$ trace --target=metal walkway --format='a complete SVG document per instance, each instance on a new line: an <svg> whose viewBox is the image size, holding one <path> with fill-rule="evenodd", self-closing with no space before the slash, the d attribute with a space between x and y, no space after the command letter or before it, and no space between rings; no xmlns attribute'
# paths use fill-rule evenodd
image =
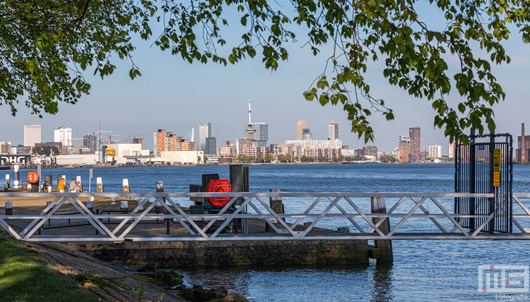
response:
<svg viewBox="0 0 530 302"><path fill-rule="evenodd" d="M494 212L487 215L472 215L454 214L454 198L470 198L494 200L494 194L448 193L429 193L419 192L391 193L317 192L223 193L7 193L0 193L0 201L13 200L14 215L0 215L0 225L12 236L22 241L91 242L155 241L222 241L245 240L312 240L316 239L407 240L530 240L530 211L523 201L530 202L530 194L513 194L513 233L483 233L484 228L494 216L506 210L498 202ZM192 204L189 197L215 197L232 196L229 203L216 214L191 214L180 203ZM94 197L94 207L109 206L112 200L127 199L135 208L128 213L110 212L97 214L87 207L87 199ZM268 224L274 232L253 232L227 233L223 231L235 222ZM277 214L269 206L268 198L282 198L286 214ZM73 224L62 233L43 228L48 225L66 221ZM170 222L179 232L167 234L155 226L160 221ZM386 202L387 213L371 213L371 202ZM480 218L483 223L474 230L467 229L461 226L470 218ZM384 232L379 228L387 218L390 222L390 232ZM41 206L28 206L28 201L52 200L48 203L43 201ZM333 231L338 227L349 228L349 233ZM155 206L165 211L155 212ZM373 224L373 218L379 218L377 223ZM211 226L215 230L208 233Z"/></svg>

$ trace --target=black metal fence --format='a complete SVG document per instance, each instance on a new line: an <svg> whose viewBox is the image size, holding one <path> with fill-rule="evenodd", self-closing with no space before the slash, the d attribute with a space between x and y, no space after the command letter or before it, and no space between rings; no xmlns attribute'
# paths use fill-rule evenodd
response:
<svg viewBox="0 0 530 302"><path fill-rule="evenodd" d="M479 136L470 135L470 145L456 145L455 156L455 192L462 193L495 193L495 198L455 198L455 214L478 215L483 217L457 219L460 223L463 219L462 226L474 230L486 222L490 214L495 213L494 218L487 223L482 231L491 233L495 232L512 233L512 212L513 148L513 140L511 134L491 134Z"/></svg>

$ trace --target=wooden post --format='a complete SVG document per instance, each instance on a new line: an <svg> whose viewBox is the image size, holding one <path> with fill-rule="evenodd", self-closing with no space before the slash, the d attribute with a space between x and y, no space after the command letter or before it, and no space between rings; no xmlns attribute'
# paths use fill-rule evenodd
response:
<svg viewBox="0 0 530 302"><path fill-rule="evenodd" d="M104 189L102 181L102 177L97 177L97 192L100 193L104 192Z"/></svg>
<svg viewBox="0 0 530 302"><path fill-rule="evenodd" d="M156 192L164 192L164 188L163 181L156 181ZM157 214L162 211L162 204L161 206L158 202L155 206L155 213L157 213ZM162 198L161 202L165 202L165 198Z"/></svg>
<svg viewBox="0 0 530 302"><path fill-rule="evenodd" d="M277 214L284 214L284 209L281 197L270 197L270 206L273 211ZM272 227L267 223L265 225L266 232L272 232L274 231ZM280 189L270 189L270 192L280 192ZM277 221L274 223L278 223Z"/></svg>
<svg viewBox="0 0 530 302"><path fill-rule="evenodd" d="M128 213L128 201L126 200L122 200L120 203L120 212L123 213Z"/></svg>
<svg viewBox="0 0 530 302"><path fill-rule="evenodd" d="M10 201L6 201L5 204L5 215L13 215L13 211L12 202Z"/></svg>
<svg viewBox="0 0 530 302"><path fill-rule="evenodd" d="M15 177L14 184L14 188L17 189L19 188L19 183L20 185L19 178L19 166L20 165L16 164L14 166L14 173Z"/></svg>
<svg viewBox="0 0 530 302"><path fill-rule="evenodd" d="M129 193L130 191L129 186L128 179L122 179L122 183L123 193Z"/></svg>
<svg viewBox="0 0 530 302"><path fill-rule="evenodd" d="M393 256L392 245L391 240L374 240L375 244L375 248L379 250L379 256L377 259L377 263L393 262ZM371 210L373 214L378 213L386 213L386 206L385 202L384 197L371 197ZM389 219L385 219L385 221L378 227L384 234L388 234L390 232L390 228ZM372 220L375 225L382 218L377 218L373 217Z"/></svg>
<svg viewBox="0 0 530 302"><path fill-rule="evenodd" d="M82 180L81 181L81 176L76 176L76 180L78 189L78 192L82 192L83 191Z"/></svg>

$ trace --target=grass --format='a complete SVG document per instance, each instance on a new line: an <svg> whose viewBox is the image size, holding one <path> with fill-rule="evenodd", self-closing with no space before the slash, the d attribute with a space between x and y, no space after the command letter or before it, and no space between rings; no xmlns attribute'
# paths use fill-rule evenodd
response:
<svg viewBox="0 0 530 302"><path fill-rule="evenodd" d="M23 244L13 238L0 234L0 301L74 301L78 302L91 301L98 301L98 296L85 289L77 282L63 275L52 266L43 260L35 253L23 246Z"/></svg>

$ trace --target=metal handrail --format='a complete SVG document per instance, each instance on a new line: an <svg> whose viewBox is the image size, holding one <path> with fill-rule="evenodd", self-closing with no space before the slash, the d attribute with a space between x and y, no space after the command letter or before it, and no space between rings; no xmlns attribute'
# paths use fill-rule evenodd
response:
<svg viewBox="0 0 530 302"><path fill-rule="evenodd" d="M215 241L238 240L298 240L321 239L405 240L417 240L428 239L451 240L497 239L506 240L530 240L530 229L525 228L522 223L530 224L530 210L521 200L530 197L530 193L513 193L513 201L521 213L514 212L512 223L516 226L515 233L503 233L485 234L481 232L484 227L495 215L504 209L498 204L494 212L489 215L474 215L454 214L454 209L444 206L440 198L492 198L495 194L489 194L418 192L271 192L205 193L201 192L185 193L152 192L138 193L26 193L2 192L0 199L7 200L12 197L37 198L49 197L55 199L38 213L9 215L0 215L0 225L15 238L26 241L109 241L113 242L132 241ZM129 213L101 214L93 213L80 198L137 198L138 205ZM230 201L216 214L187 214L184 208L175 202L175 198L189 198L191 197L231 197ZM54 234L40 235L39 231L46 222L61 219L87 220L92 228L78 230L77 235ZM236 219L253 219L263 221L273 229L275 233L254 233L222 234L221 231ZM178 223L188 232L184 234L154 234L144 233L140 224L154 219L167 219ZM307 202L307 207L301 208L296 212L287 205L288 212L284 214L275 212L264 199L269 198L313 198ZM350 223L351 233L323 232L319 227L323 219L345 219ZM386 198L389 208L387 213L372 213L363 209L368 205L363 198ZM434 223L430 225L434 230L426 229L419 232L401 231L404 224L422 218ZM463 222L469 218L483 218L485 222L474 231L462 227ZM57 214L58 210L69 202L79 213L75 214ZM396 224L386 231L381 229L381 225L387 220ZM166 213L153 215L155 205L162 207ZM21 227L21 231L16 229L14 221L29 221ZM208 233L209 228L216 222L221 223L213 233ZM106 219L111 219L119 223L105 223ZM436 210L431 214L426 207ZM204 221L203 225L196 224L200 220ZM309 220L307 224L300 224L305 220ZM375 217L378 221L373 223Z"/></svg>

